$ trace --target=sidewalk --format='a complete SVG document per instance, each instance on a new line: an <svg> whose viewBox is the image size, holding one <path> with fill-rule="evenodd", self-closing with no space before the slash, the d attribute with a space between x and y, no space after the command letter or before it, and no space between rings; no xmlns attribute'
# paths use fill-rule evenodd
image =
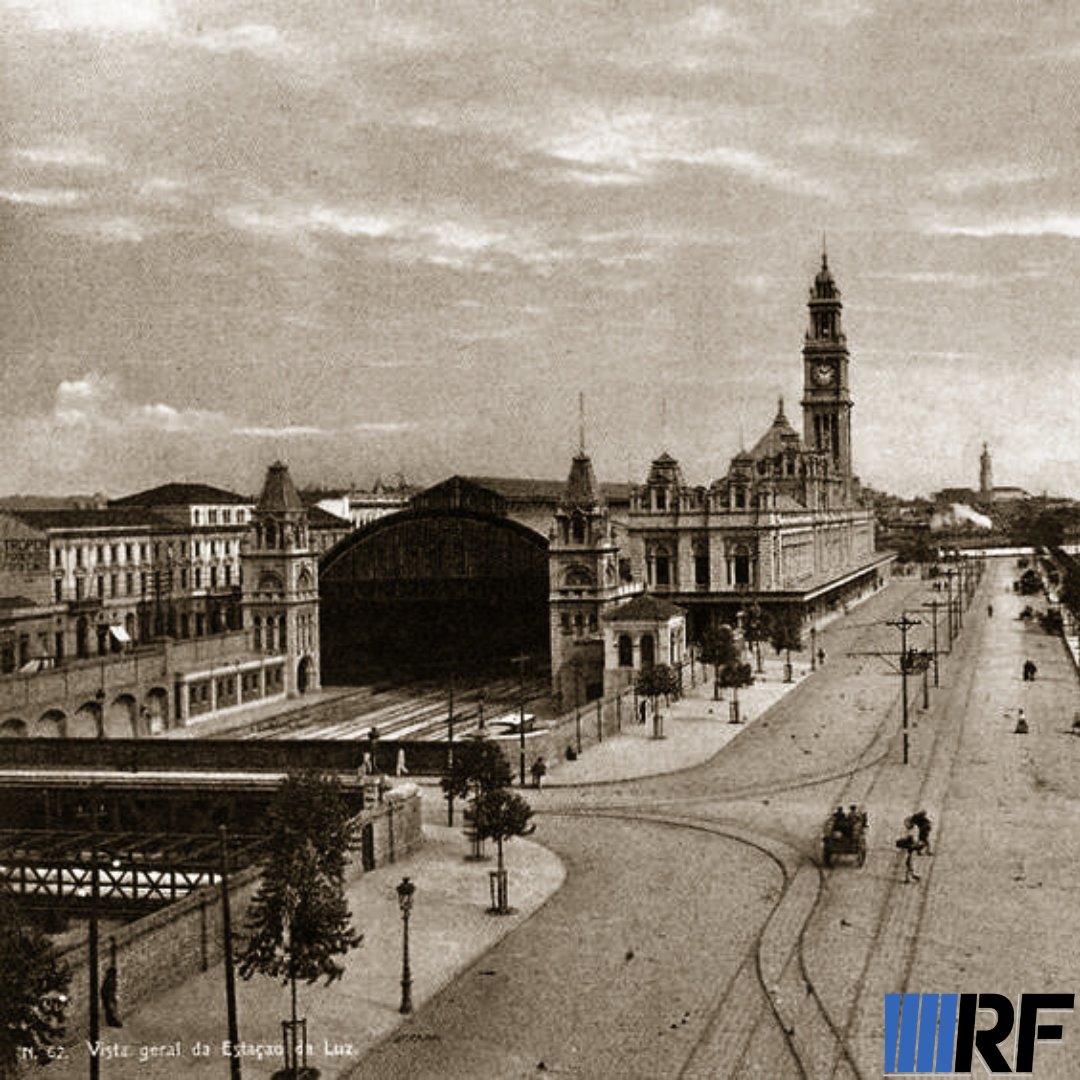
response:
<svg viewBox="0 0 1080 1080"><path fill-rule="evenodd" d="M534 912L562 885L566 871L557 857L538 844L522 838L505 843L505 856L513 914L500 917L486 913L489 899L488 873L495 868L494 847L489 845L492 858L478 863L464 859L469 847L460 829L424 824L424 844L413 856L360 876L349 885L348 898L356 928L365 935L364 944L346 957L344 977L330 987L298 985L299 1014L308 1020L309 1065L319 1069L322 1078L334 1077L354 1067L365 1052L407 1020L399 1012L403 933L395 888L405 874L417 885L409 927L413 1002L415 1010ZM106 1077L169 1080L178 1077L220 1080L227 1070L224 965L218 964L123 1018L123 1029L102 1029L101 1073ZM243 1077L266 1078L282 1067L280 1021L290 1015L289 989L258 975L249 981L237 979L238 1019ZM87 1076L89 1048L82 1042L68 1051L65 1059L27 1074L50 1078ZM196 1053L199 1042L205 1045L206 1053Z"/></svg>
<svg viewBox="0 0 1080 1080"><path fill-rule="evenodd" d="M399 1013L403 928L395 888L405 874L417 885L409 933L415 1010L538 909L562 885L566 871L558 858L539 844L522 838L506 843L510 901L517 912L504 918L488 915L489 871L495 868L494 857L480 863L466 861L468 845L460 829L433 823L444 816L445 805L435 780L424 780L424 844L415 854L353 880L347 893L355 925L365 936L364 944L345 959L345 976L331 987L299 985L299 1014L308 1018L309 1063L326 1079L349 1072L366 1052L408 1021ZM602 783L673 772L707 761L810 673L808 658L793 657L793 682L783 683L783 658L767 658L753 686L739 690L741 723L730 723L731 690L723 690L723 700L713 701L712 671L680 700L664 709L664 738L651 738L652 725L629 724L621 734L585 751L577 761L553 763L548 782L552 787ZM123 1018L123 1029L103 1029L102 1076L148 1080L186 1077L220 1080L227 1063L223 964L216 965ZM236 981L242 1070L245 1078L266 1078L282 1067L281 1021L290 1015L289 989L264 977ZM81 1042L50 1066L47 1077L83 1077L88 1070L88 1046ZM405 1029L396 1038L419 1037Z"/></svg>
<svg viewBox="0 0 1080 1080"><path fill-rule="evenodd" d="M703 763L712 757L809 674L809 661L793 657L793 682L783 683L784 658L765 658L763 674L755 673L755 684L738 691L740 723L730 722L731 690L722 690L723 700L714 700L711 667L706 679L687 691L683 698L661 709L663 716L663 738L652 738L653 723L651 716L647 724L627 722L621 734L590 747L575 761L559 760L550 764L545 786L555 787L614 782L675 772Z"/></svg>

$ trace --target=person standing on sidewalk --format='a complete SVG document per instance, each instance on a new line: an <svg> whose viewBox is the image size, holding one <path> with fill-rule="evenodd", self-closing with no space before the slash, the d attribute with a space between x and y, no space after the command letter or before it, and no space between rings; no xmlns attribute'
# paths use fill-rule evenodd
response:
<svg viewBox="0 0 1080 1080"><path fill-rule="evenodd" d="M538 757L531 767L531 772L534 789L540 789L542 785L542 780L546 773L546 764L543 757Z"/></svg>

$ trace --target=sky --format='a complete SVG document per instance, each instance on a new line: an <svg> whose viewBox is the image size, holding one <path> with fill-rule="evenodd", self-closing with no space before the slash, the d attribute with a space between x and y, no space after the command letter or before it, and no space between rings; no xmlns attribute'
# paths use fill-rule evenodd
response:
<svg viewBox="0 0 1080 1080"><path fill-rule="evenodd" d="M652 459L665 449L681 461L687 481L707 485L770 424L780 395L798 424L807 292L825 244L842 295L852 374L854 466L865 484L905 496L978 481L978 451L990 444L996 483L1080 497L1079 367L1073 358L1080 325L1080 194L1075 157L1080 98L1080 29L1066 0L726 2L495 0L0 0L0 493L128 492L173 479L254 491L270 461L284 458L300 484L363 485L397 473L426 484L456 473L564 477L578 442L578 394L585 394L586 443L602 479L641 482Z"/></svg>

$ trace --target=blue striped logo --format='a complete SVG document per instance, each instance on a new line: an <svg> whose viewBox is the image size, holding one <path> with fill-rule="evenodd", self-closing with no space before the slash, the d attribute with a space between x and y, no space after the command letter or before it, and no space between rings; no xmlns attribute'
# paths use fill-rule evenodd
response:
<svg viewBox="0 0 1080 1080"><path fill-rule="evenodd" d="M885 1071L886 1075L949 1073L953 1072L959 994L885 994Z"/></svg>

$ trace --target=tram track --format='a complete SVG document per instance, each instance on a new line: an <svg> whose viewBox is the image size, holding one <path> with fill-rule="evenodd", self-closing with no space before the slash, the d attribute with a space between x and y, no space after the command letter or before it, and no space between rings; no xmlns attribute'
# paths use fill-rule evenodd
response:
<svg viewBox="0 0 1080 1080"><path fill-rule="evenodd" d="M867 1075L859 1066L852 1040L858 1032L859 1007L878 945L887 933L899 893L895 872L876 910L873 927L845 1017L837 1020L820 990L807 954L807 931L828 895L821 865L794 839L731 820L719 820L690 812L693 808L794 792L845 779L836 803L870 803L900 733L896 718L901 701L898 693L860 754L844 767L795 778L789 782L756 784L689 797L632 803L628 802L549 811L557 815L601 817L703 831L755 849L771 860L782 873L782 890L745 957L710 1008L709 1020L677 1075L688 1080L723 1075L760 1075L749 1059L765 1018L784 1046L790 1066L800 1077L861 1080ZM918 784L919 802L942 775L946 790L955 765L962 725L937 724ZM914 931L903 948L902 980L905 987L910 972L914 942L925 911L926 890L920 890ZM970 668L950 695L968 694L975 675ZM748 994L752 982L753 1004Z"/></svg>

